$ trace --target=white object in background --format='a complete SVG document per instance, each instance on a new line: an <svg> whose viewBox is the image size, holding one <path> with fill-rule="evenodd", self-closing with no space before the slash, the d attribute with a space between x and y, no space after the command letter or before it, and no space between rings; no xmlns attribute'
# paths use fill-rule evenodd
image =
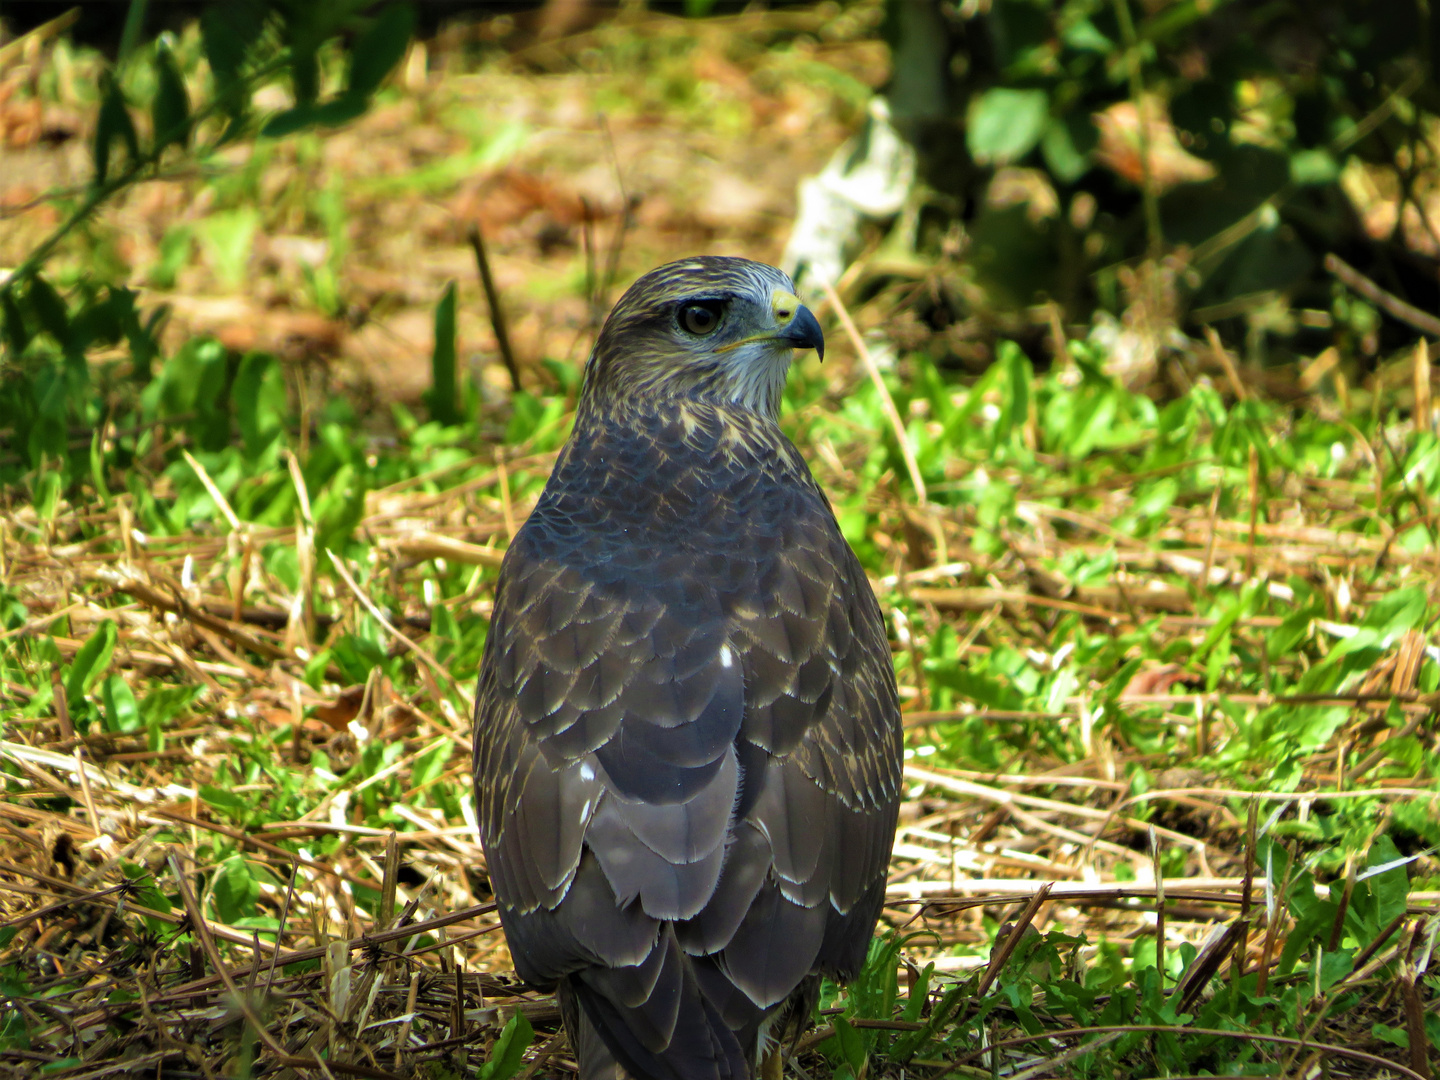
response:
<svg viewBox="0 0 1440 1080"><path fill-rule="evenodd" d="M885 98L872 97L864 130L840 147L820 175L802 180L799 186L797 219L780 265L804 291L807 281L838 281L858 240L862 220L891 218L901 210L915 180L916 151L894 128Z"/></svg>

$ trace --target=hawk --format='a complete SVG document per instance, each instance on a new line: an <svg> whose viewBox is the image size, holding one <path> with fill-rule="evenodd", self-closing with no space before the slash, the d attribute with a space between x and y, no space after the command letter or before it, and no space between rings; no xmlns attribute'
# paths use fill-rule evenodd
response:
<svg viewBox="0 0 1440 1080"><path fill-rule="evenodd" d="M536 988L555 989L584 1080L747 1080L778 1038L809 1023L821 974L845 981L862 966L882 902L901 783L901 730L893 665L879 605L820 488L777 422L785 375L795 349L824 349L821 327L780 270L740 258L702 257L668 264L641 277L612 309L588 362L574 426L534 512L513 538L501 568L477 694L474 767L479 828L500 916L518 975ZM766 1075L778 1076L779 1054L770 1055Z"/></svg>

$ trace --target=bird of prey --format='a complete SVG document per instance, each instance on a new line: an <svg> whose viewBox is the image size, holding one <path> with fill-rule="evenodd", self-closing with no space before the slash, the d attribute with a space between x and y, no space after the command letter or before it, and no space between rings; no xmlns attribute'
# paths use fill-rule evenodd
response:
<svg viewBox="0 0 1440 1080"><path fill-rule="evenodd" d="M474 765L479 828L499 913L518 974L535 988L555 989L584 1080L749 1080L765 1057L764 1076L779 1077L779 1042L809 1023L821 974L845 981L863 965L883 898L901 783L901 730L891 655L878 603L822 492L777 422L786 372L796 349L824 350L820 326L781 271L743 258L700 257L669 264L640 277L609 314L587 365L573 431L532 514L513 539L502 564L477 695Z"/></svg>

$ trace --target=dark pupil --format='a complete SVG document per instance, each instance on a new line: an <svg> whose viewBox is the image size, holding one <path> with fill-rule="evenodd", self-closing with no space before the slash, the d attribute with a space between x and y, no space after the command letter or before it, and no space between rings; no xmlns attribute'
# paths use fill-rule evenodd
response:
<svg viewBox="0 0 1440 1080"><path fill-rule="evenodd" d="M703 334L708 333L714 329L718 321L717 313L712 308L698 304L686 306L681 317L686 331L697 334Z"/></svg>

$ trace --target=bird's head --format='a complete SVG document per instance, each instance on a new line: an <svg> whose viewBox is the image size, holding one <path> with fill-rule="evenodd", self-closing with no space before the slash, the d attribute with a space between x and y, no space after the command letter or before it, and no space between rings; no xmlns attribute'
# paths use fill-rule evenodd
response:
<svg viewBox="0 0 1440 1080"><path fill-rule="evenodd" d="M643 275L626 291L605 322L586 369L584 399L594 404L677 397L737 404L773 418L777 417L786 373L795 349L814 348L823 358L824 340L818 320L797 298L794 285L784 273L768 265L735 257L702 256L671 263Z"/></svg>

